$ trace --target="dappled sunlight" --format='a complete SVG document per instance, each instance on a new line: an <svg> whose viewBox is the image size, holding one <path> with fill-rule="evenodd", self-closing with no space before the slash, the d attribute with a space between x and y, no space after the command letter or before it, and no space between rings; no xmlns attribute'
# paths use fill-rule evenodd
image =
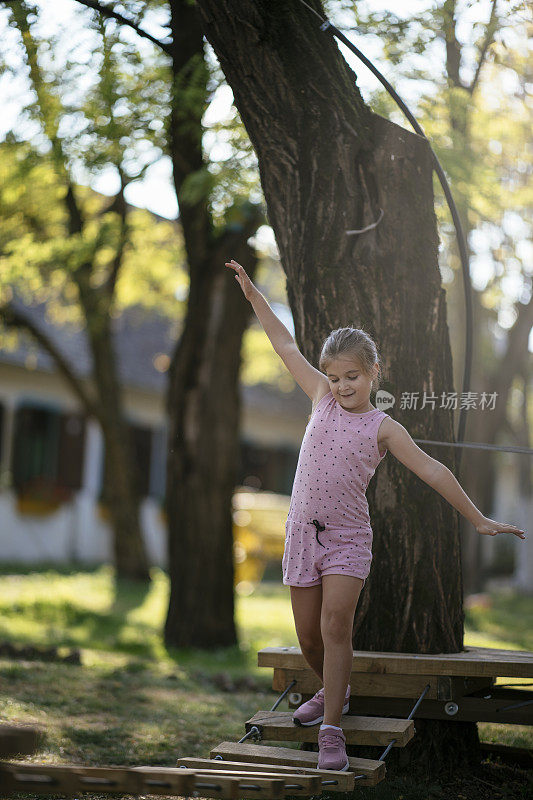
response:
<svg viewBox="0 0 533 800"><path fill-rule="evenodd" d="M123 617L114 610L111 578L100 570L67 576L49 571L18 576L0 576L0 636L14 642L49 642L48 635L53 633L55 643L77 642L81 648L81 665L62 662L16 661L0 658L0 683L9 685L9 696L0 696L0 712L5 720L41 726L47 732L43 748L26 760L46 764L117 764L174 766L180 756L206 757L217 742L238 740L244 733L244 721L251 718L257 709L270 709L279 692L272 690L272 670L257 667L257 650L265 646L297 646L288 588L277 582L260 583L249 597L236 597L236 616L240 644L207 652L192 648L166 650L161 636L168 585L166 576L156 571L148 591L133 592L124 602L128 608ZM483 609L469 609L475 628L466 628L466 644L520 649L516 640L526 637L522 620L531 618L533 599L493 596ZM530 748L533 735L529 726L478 723L480 739ZM392 777L388 784L391 799L402 795L405 786ZM12 585L18 585L15 610L9 601ZM494 630L505 630L505 638L495 637ZM286 742L286 747L298 749L298 742ZM381 792L375 797L390 798Z"/></svg>

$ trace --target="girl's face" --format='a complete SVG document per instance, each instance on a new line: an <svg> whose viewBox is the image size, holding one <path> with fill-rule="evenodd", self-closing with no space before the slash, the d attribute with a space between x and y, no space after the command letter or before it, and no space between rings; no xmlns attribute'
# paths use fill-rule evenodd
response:
<svg viewBox="0 0 533 800"><path fill-rule="evenodd" d="M344 356L340 356L330 362L326 370L331 392L341 407L354 413L362 413L372 409L369 401L372 379L377 376L379 366L375 363L373 373L369 376L364 373L358 359Z"/></svg>

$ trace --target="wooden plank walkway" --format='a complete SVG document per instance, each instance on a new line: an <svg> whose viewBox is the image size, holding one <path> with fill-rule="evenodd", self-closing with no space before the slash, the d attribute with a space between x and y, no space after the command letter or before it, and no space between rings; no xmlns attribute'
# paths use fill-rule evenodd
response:
<svg viewBox="0 0 533 800"><path fill-rule="evenodd" d="M234 760L289 766L304 766L317 768L318 758L319 753L275 746L265 746L256 744L228 742L223 742L210 751L210 757L213 758L217 755ZM327 770L328 775L341 781L340 776L345 776L353 782L356 774L365 774L365 778L357 781L357 785L368 786L373 786L384 779L386 771L385 762L375 760L349 757L349 768L347 772ZM327 789L333 791L346 791L346 789L328 785Z"/></svg>
<svg viewBox="0 0 533 800"><path fill-rule="evenodd" d="M349 767L347 771L318 770L318 752L286 746L224 741L211 750L209 759L186 757L178 759L176 768L144 767L57 765L0 761L0 780L4 797L13 793L70 794L90 791L116 794L217 797L232 800L248 796L281 800L293 796L312 797L324 791L347 792L358 786L375 786L386 777L385 761L348 756ZM416 732L413 720L405 718L412 711L413 701L425 692L415 717L479 720L496 714L498 721L533 723L533 692L494 686L497 677L533 678L533 652L468 647L461 653L422 654L354 651L351 682L352 700L359 713L344 715L341 723L348 745L407 746ZM282 691L296 678L294 705L320 688L320 683L297 647L267 647L258 652L258 665L274 669L273 688ZM247 734L255 728L259 740L287 743L317 743L319 726L299 726L294 723L291 712L259 710L244 723ZM34 753L38 748L43 733L40 729L22 725L0 725L0 757ZM364 715L365 705L369 707L370 715Z"/></svg>

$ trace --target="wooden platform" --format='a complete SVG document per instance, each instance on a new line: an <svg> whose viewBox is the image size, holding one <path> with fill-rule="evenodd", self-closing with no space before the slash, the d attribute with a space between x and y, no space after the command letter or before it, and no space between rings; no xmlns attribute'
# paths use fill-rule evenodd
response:
<svg viewBox="0 0 533 800"><path fill-rule="evenodd" d="M466 647L463 651L456 653L424 654L360 651L354 651L353 656L352 674L365 673L403 675L439 675L469 677L510 677L533 678L533 653L528 651L519 651L477 647ZM309 669L300 649L296 647L267 647L258 651L258 666L303 670Z"/></svg>
<svg viewBox="0 0 533 800"><path fill-rule="evenodd" d="M476 647L468 647L460 653L420 654L362 651L354 651L350 680L351 692L349 715L406 718L425 687L429 687L415 715L420 718L478 722L496 722L508 724L533 724L533 692L527 688L500 687L495 683L498 678L533 678L533 652ZM290 708L294 708L314 694L321 686L319 679L307 665L299 647L268 647L258 651L258 665L274 669L272 687L278 694L296 680L288 699Z"/></svg>

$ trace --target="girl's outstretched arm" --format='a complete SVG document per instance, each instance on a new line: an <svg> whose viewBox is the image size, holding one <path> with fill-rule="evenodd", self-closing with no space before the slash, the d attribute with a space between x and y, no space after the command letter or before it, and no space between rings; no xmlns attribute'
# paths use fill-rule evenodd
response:
<svg viewBox="0 0 533 800"><path fill-rule="evenodd" d="M498 533L512 533L520 538L525 539L525 532L513 525L498 522L484 516L465 493L453 474L445 465L429 456L417 446L408 432L400 423L388 416L381 425L382 435L380 441L396 458L442 495L449 503L471 522L480 534L494 535Z"/></svg>
<svg viewBox="0 0 533 800"><path fill-rule="evenodd" d="M241 288L245 297L251 304L261 324L272 344L275 351L277 352L285 345L294 341L290 332L273 311L269 305L266 299L253 283L242 266L233 259L229 262L225 262L225 266L232 268L235 272L235 277Z"/></svg>
<svg viewBox="0 0 533 800"><path fill-rule="evenodd" d="M325 375L310 364L300 351L292 335L271 308L266 299L253 283L242 266L233 259L224 265L231 268L235 271L235 276L246 298L251 304L276 353L280 356L289 371L295 380L314 403L329 390L329 382Z"/></svg>

